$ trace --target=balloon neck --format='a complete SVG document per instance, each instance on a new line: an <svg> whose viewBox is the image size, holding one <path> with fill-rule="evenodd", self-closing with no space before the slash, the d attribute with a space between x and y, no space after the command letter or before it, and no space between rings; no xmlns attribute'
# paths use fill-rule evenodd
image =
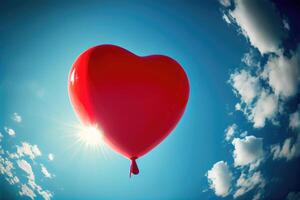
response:
<svg viewBox="0 0 300 200"><path fill-rule="evenodd" d="M133 157L129 160L131 160L130 171L130 176L131 178L132 174L136 175L140 172L139 171L136 161L137 158L135 157Z"/></svg>

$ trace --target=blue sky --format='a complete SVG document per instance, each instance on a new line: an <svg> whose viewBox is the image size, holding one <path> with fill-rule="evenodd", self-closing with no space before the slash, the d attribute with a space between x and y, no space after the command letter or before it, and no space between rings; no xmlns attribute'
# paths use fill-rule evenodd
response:
<svg viewBox="0 0 300 200"><path fill-rule="evenodd" d="M266 199L299 195L300 182L296 179L300 176L298 152L300 147L299 125L297 121L299 96L298 90L299 80L299 24L293 0L286 3L279 1L222 1L91 1L87 3L82 1L68 2L51 1L39 2L6 1L0 9L0 114L1 150L1 165L7 170L0 170L0 199L139 199L230 199L234 198L247 199ZM170 56L179 62L187 73L191 88L189 101L184 115L175 129L160 145L138 160L140 174L129 179L129 161L106 147L99 150L90 149L76 142L76 126L80 125L69 101L67 86L68 73L77 56L88 48L100 44L112 44L121 46L140 56L159 54ZM19 181L11 182L12 177L18 177ZM54 155L54 159L49 159L49 154ZM294 126L290 125L293 117Z"/></svg>

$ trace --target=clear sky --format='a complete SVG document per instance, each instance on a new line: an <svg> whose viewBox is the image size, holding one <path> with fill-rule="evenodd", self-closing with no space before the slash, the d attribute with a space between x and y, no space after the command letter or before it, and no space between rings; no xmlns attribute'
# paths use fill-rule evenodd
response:
<svg viewBox="0 0 300 200"><path fill-rule="evenodd" d="M300 196L299 170L300 140L298 136L300 125L298 107L299 63L299 24L296 10L300 8L292 0L288 3L264 1L204 1L133 1L5 1L0 7L0 128L1 135L0 140L0 199L48 199L159 199L163 200L200 199L230 199L234 197L243 199L284 198L290 193ZM167 55L178 61L186 71L190 82L190 98L184 115L174 130L160 145L138 160L140 175L129 178L129 161L103 144L100 149L91 149L78 142L76 136L80 124L69 101L67 86L67 80L70 68L79 54L89 48L101 44L111 44L118 45L140 56L155 54ZM285 151L282 145L290 140ZM251 16L252 9L256 10L255 17ZM294 113L294 127L290 122Z"/></svg>

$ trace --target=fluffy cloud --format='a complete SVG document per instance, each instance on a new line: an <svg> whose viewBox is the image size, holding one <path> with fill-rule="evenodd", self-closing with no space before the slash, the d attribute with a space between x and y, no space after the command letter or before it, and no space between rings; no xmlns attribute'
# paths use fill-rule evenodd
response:
<svg viewBox="0 0 300 200"><path fill-rule="evenodd" d="M19 178L16 176L13 177L9 179L6 180L9 182L9 184L14 185L20 182Z"/></svg>
<svg viewBox="0 0 300 200"><path fill-rule="evenodd" d="M225 140L227 141L231 140L235 133L237 128L237 125L236 124L232 124L232 125L228 127L225 131Z"/></svg>
<svg viewBox="0 0 300 200"><path fill-rule="evenodd" d="M20 195L24 195L29 197L33 200L36 196L36 192L45 200L49 200L53 197L53 193L47 190L45 190L39 185L35 182L35 176L32 168L30 164L25 160L17 160L17 163L20 168L21 169L26 172L28 181L27 184L22 184L21 188ZM52 178L53 176L51 175L43 164L41 164L41 171L46 178Z"/></svg>
<svg viewBox="0 0 300 200"><path fill-rule="evenodd" d="M34 180L35 178L34 173L33 173L31 165L25 160L19 160L18 159L17 164L20 168L21 169L28 174L27 175L27 176L29 180Z"/></svg>
<svg viewBox="0 0 300 200"><path fill-rule="evenodd" d="M299 94L300 70L300 44L297 51L293 52L282 45L287 33L290 29L287 19L282 20L272 1L266 0L232 0L233 5L227 6L223 5L222 9L223 18L226 22L234 25L248 40L252 46L242 59L243 64L240 68L230 75L229 83L240 100L235 106L235 110L240 111L246 116L248 121L252 122L254 128L263 128L268 120L278 126L281 119L281 114L285 114L288 100ZM252 136L247 136L247 131L242 138L233 138L232 143L234 147L233 154L235 170L234 174L241 172L235 186L231 186L232 193L234 198L238 198L251 190L256 190L252 200L264 199L263 192L266 182L258 168L261 162L265 159L265 155L263 145L263 139ZM270 149L274 159L283 159L290 160L300 155L300 111L290 115L289 127L296 134L280 143L265 148ZM230 141L235 134L233 127L229 126L225 131L226 135L225 137L226 141ZM296 196L294 193L290 196Z"/></svg>
<svg viewBox="0 0 300 200"><path fill-rule="evenodd" d="M259 80L258 78L253 76L248 72L246 70L242 70L238 72L236 72L230 76L230 82L232 85L236 93L238 93L240 96L243 103L244 101L247 105L251 104L254 99L259 93L261 89L260 87Z"/></svg>
<svg viewBox="0 0 300 200"><path fill-rule="evenodd" d="M3 176L4 174L5 179L7 180L9 184L14 185L20 182L18 177L14 175L13 171L14 167L13 161L12 163L8 158L3 158L1 155L0 157L0 172Z"/></svg>
<svg viewBox="0 0 300 200"><path fill-rule="evenodd" d="M245 70L241 70L241 71L231 74L230 81L233 87L235 92L240 96L242 103L245 103L245 108L242 108L240 103L236 104L236 110L240 110L244 112L244 113L253 124L254 128L261 128L265 126L266 120L274 120L279 109L279 102L277 96L269 92L265 89L263 89L260 83L260 76L252 76L249 72Z"/></svg>
<svg viewBox="0 0 300 200"><path fill-rule="evenodd" d="M292 129L299 129L300 127L300 110L298 110L298 111L291 114L289 118L289 127Z"/></svg>
<svg viewBox="0 0 300 200"><path fill-rule="evenodd" d="M35 183L37 182L30 180L29 179L28 184L33 190L38 192L38 194L42 196L44 199L45 200L50 200L53 196L53 195L50 191L46 190L42 190L44 189L39 185Z"/></svg>
<svg viewBox="0 0 300 200"><path fill-rule="evenodd" d="M258 98L258 99L254 106L250 109L250 113L251 113L248 117L254 124L252 125L256 128L261 128L265 126L265 122L267 119L272 120L275 118L279 108L278 101L277 97L276 96L265 91L262 91L262 92Z"/></svg>
<svg viewBox="0 0 300 200"><path fill-rule="evenodd" d="M279 14L272 3L268 1L256 0L235 0L235 9L230 12L231 15L235 20L241 31L246 38L248 38L252 46L256 47L262 54L272 52L277 52L281 43L282 38L284 38L285 34L282 21Z"/></svg>
<svg viewBox="0 0 300 200"><path fill-rule="evenodd" d="M239 166L243 166L250 165L251 168L254 168L258 166L262 160L264 155L263 146L263 139L261 138L257 138L254 136L246 136L244 139L236 138L231 142L234 146L233 156L234 158L234 164L236 167Z"/></svg>
<svg viewBox="0 0 300 200"><path fill-rule="evenodd" d="M47 178L52 178L51 172L50 174L46 167L42 164L41 165L41 171L43 175Z"/></svg>
<svg viewBox="0 0 300 200"><path fill-rule="evenodd" d="M50 191L46 190L41 190L43 191L39 191L39 193L44 199L45 200L50 200L53 196L53 195Z"/></svg>
<svg viewBox="0 0 300 200"><path fill-rule="evenodd" d="M49 155L48 153L48 159L49 161L53 161L54 159L54 154L50 153Z"/></svg>
<svg viewBox="0 0 300 200"><path fill-rule="evenodd" d="M14 114L13 112L12 120L13 120L18 123L21 123L22 122L22 118L19 114L15 112Z"/></svg>
<svg viewBox="0 0 300 200"><path fill-rule="evenodd" d="M12 128L4 127L4 129L7 133L9 136L15 136L16 134L16 133Z"/></svg>
<svg viewBox="0 0 300 200"><path fill-rule="evenodd" d="M36 145L32 145L26 142L22 142L20 146L13 143L9 146L4 146L3 148L0 144L0 175L2 174L7 182L11 185L15 185L18 189L21 196L26 196L33 200L37 197L40 199L49 200L53 197L53 193L47 190L45 190L35 181L34 166L24 159L21 158L27 156L33 161L37 156L41 156L42 154L38 146ZM54 177L47 169L41 162L40 165L35 166L41 166L41 172L45 178L52 178ZM21 170L25 172L27 176L26 181L18 178L15 174ZM4 127L5 131L11 136L14 136L15 134L14 130L11 128ZM54 155L49 153L48 158L50 160L54 160ZM3 136L0 132L0 143L2 140ZM17 147L11 152L10 153L11 147ZM14 164L19 167L16 168ZM35 164L39 162L35 161Z"/></svg>
<svg viewBox="0 0 300 200"><path fill-rule="evenodd" d="M300 58L299 53L293 53L291 57L292 58L289 58L281 54L278 56L274 56L270 57L266 65L265 70L263 75L267 78L269 84L272 88L277 96L284 97L282 98L287 98L295 95L297 92L298 87L299 79Z"/></svg>
<svg viewBox="0 0 300 200"><path fill-rule="evenodd" d="M13 174L12 170L14 167L13 163L9 160L6 158L2 158L4 157L0 156L0 173L4 175L8 178L13 178L14 175Z"/></svg>
<svg viewBox="0 0 300 200"><path fill-rule="evenodd" d="M234 198L240 197L249 191L257 187L258 188L262 189L265 185L265 181L263 177L260 172L254 172L253 174L243 173L242 173L237 181L236 185L237 189L234 194ZM254 199L259 198L261 194L259 193L257 193Z"/></svg>
<svg viewBox="0 0 300 200"><path fill-rule="evenodd" d="M26 185L27 184L22 184L21 189L22 190L18 193L22 196L26 196L33 200L36 196L36 195L33 190Z"/></svg>
<svg viewBox="0 0 300 200"><path fill-rule="evenodd" d="M40 150L37 145L32 145L26 142L24 142L23 141L22 146L18 146L17 144L17 154L20 156L18 157L29 156L29 158L33 160L34 159L38 156L41 156L42 154Z"/></svg>
<svg viewBox="0 0 300 200"><path fill-rule="evenodd" d="M207 176L210 186L210 188L214 190L216 195L224 197L228 195L230 191L231 182L232 178L232 174L230 171L228 166L226 162L222 161L219 161L213 165L212 169L207 172Z"/></svg>

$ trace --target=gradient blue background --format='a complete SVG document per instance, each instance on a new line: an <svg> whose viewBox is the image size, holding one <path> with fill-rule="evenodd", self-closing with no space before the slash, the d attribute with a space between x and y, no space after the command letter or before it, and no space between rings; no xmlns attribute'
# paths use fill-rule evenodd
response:
<svg viewBox="0 0 300 200"><path fill-rule="evenodd" d="M53 180L44 182L43 186L54 192L54 199L107 199L215 199L215 195L209 190L205 174L217 160L232 160L231 153L225 151L224 130L228 125L242 117L229 115L237 101L227 80L234 68L240 64L240 59L249 46L244 38L240 36L222 20L218 1L152 1L137 1L69 1L64 3L57 1L50 2L28 1L7 2L0 7L0 78L1 82L0 93L0 126L13 126L17 133L16 141L26 140L38 145L45 152L55 153L56 159L46 167L57 176ZM72 64L80 53L93 46L101 44L112 44L121 46L140 56L155 54L162 54L172 57L180 63L188 74L191 90L189 102L183 118L169 137L151 152L138 160L140 171L139 175L129 179L129 161L108 149L106 157L100 152L91 151L74 144L74 139L68 136L73 132L67 125L80 123L70 105L67 88L67 77ZM11 124L10 115L17 111L24 119L20 125ZM2 181L1 185L7 192L11 199L20 198L13 189ZM35 93L40 91L42 95ZM9 140L6 145L10 145Z"/></svg>

